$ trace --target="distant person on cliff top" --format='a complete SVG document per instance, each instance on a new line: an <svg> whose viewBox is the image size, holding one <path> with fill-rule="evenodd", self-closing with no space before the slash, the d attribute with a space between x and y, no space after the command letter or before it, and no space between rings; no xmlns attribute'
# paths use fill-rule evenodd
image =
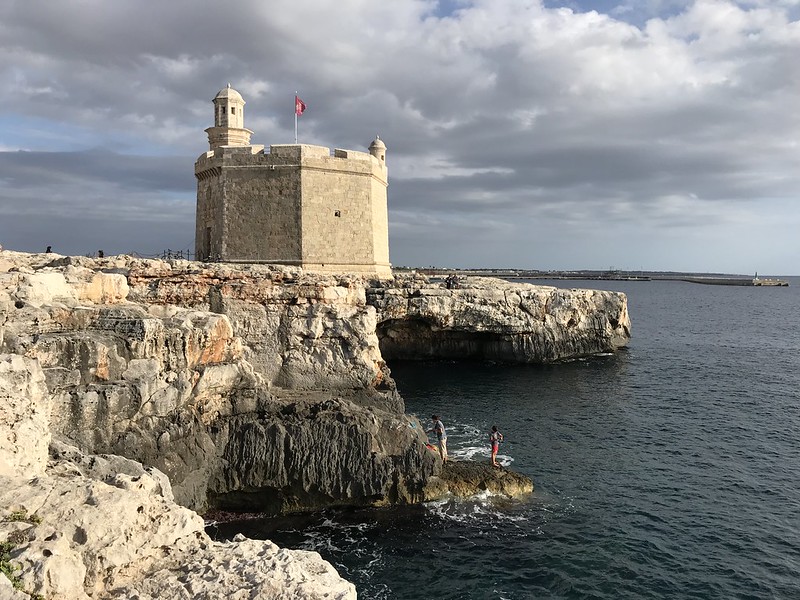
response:
<svg viewBox="0 0 800 600"><path fill-rule="evenodd" d="M439 452L443 462L447 462L448 458L446 442L447 440L446 432L443 424L438 415L432 415L433 427L425 432L428 433L435 432L437 436Z"/></svg>
<svg viewBox="0 0 800 600"><path fill-rule="evenodd" d="M48 245L46 249L46 253L52 253L52 247Z"/></svg>
<svg viewBox="0 0 800 600"><path fill-rule="evenodd" d="M504 440L504 436L498 429L496 425L492 425L491 432L489 437L491 446L491 457L492 465L496 467L502 466L496 461L497 454L499 450L499 444Z"/></svg>

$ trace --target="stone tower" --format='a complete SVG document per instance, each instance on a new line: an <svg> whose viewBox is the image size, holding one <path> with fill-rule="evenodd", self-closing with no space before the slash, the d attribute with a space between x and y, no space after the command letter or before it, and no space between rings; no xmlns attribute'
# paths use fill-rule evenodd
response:
<svg viewBox="0 0 800 600"><path fill-rule="evenodd" d="M302 144L271 145L268 151L261 145L250 145L251 131L244 127L244 99L228 85L214 97L214 126L207 129L210 150L199 157L195 164L195 174L198 181L195 250L197 259L295 265L311 270L347 272L353 271L390 275L388 237L386 145L377 137L369 147L369 153Z"/></svg>
<svg viewBox="0 0 800 600"><path fill-rule="evenodd" d="M234 89L229 85L220 91L213 100L214 108L214 126L206 129L211 150L224 146L248 146L250 142L251 130L244 128L244 108L245 102L239 92Z"/></svg>

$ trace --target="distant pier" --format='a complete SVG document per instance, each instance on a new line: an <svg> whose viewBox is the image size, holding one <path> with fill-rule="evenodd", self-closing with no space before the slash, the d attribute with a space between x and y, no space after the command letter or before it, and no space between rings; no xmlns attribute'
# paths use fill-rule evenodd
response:
<svg viewBox="0 0 800 600"><path fill-rule="evenodd" d="M700 284L751 287L789 287L789 282L783 279L740 276L720 274L707 274L670 272L626 271L611 270L607 271L547 271L520 269L445 269L429 267L416 269L400 268L395 270L413 270L434 278L444 278L449 276L464 277L475 276L494 277L510 280L534 280L538 279L561 280L634 281L645 282L654 281L682 281Z"/></svg>
<svg viewBox="0 0 800 600"><path fill-rule="evenodd" d="M702 284L713 285L742 286L788 287L789 283L785 280L769 278L739 278L717 277L671 277L666 279L670 279Z"/></svg>

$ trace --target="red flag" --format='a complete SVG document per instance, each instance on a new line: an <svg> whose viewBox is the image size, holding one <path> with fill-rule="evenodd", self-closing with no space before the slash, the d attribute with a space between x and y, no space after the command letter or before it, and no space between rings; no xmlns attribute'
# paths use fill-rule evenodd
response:
<svg viewBox="0 0 800 600"><path fill-rule="evenodd" d="M306 105L296 94L295 99L295 114L298 116L302 115L302 114L306 109Z"/></svg>

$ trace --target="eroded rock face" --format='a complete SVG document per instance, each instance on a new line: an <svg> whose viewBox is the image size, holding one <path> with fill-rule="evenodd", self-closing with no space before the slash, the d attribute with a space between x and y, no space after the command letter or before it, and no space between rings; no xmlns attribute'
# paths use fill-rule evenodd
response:
<svg viewBox="0 0 800 600"><path fill-rule="evenodd" d="M286 267L169 262L120 257L97 259L3 252L0 267L0 350L36 360L41 365L52 405L51 431L89 453L124 455L166 473L177 502L201 510L213 506L268 512L332 506L411 502L445 491L438 476L442 465L426 451L420 425L407 416L383 358L476 358L522 362L546 362L612 350L628 341L629 325L624 294L553 288L475 279L453 291L419 277L399 277L392 281L366 279L361 275L312 274Z"/></svg>
<svg viewBox="0 0 800 600"><path fill-rule="evenodd" d="M2 306L3 349L39 360L53 399L52 431L88 452L125 455L166 472L180 504L203 510L210 500L222 506L266 512L314 508L334 504L360 505L419 501L427 478L439 468L424 451L424 436L403 413L403 405L379 353L374 309L364 303L364 284L357 278L303 276L289 269L210 269L190 262L174 266L157 261L111 258L94 265L125 275L131 286L116 286L129 295L95 304L68 282L94 282L88 259L59 258L44 264L20 254L15 269L0 275L5 284ZM30 294L30 281L55 281L53 291L44 288Z"/></svg>
<svg viewBox="0 0 800 600"><path fill-rule="evenodd" d="M369 290L368 299L378 310L380 347L385 360L447 358L490 360L519 363L545 363L614 351L627 344L630 337L630 325L625 294L594 290L566 290L553 287L509 282L497 279L469 277L456 289L416 282L405 285L375 287Z"/></svg>
<svg viewBox="0 0 800 600"><path fill-rule="evenodd" d="M166 273L162 265L150 263L132 268L129 274L131 289L130 299L141 303L190 306L226 315L245 347L244 357L270 385L285 389L348 391L373 388L385 378L386 370L378 345L375 309L367 305L365 299L365 280L359 275L312 275L292 268L245 265L234 268L224 265L204 265L178 261Z"/></svg>
<svg viewBox="0 0 800 600"><path fill-rule="evenodd" d="M37 307L25 304L12 313L16 319L5 324L4 349L39 361L52 399L51 429L55 434L71 440L88 452L126 455L163 470L174 481L177 499L188 506L203 507L209 467L214 462L215 450L207 426L222 413L231 413L233 405L255 395L258 379L246 362L240 360L241 346L225 316L183 309L152 315L144 307L135 305L91 305L87 303L70 307L62 304Z"/></svg>
<svg viewBox="0 0 800 600"><path fill-rule="evenodd" d="M0 446L0 476L17 475L27 477L31 477L41 474L45 469L48 445L50 441L50 397L45 384L45 378L39 365L36 361L16 355L0 355Z"/></svg>
<svg viewBox="0 0 800 600"><path fill-rule="evenodd" d="M27 592L66 598L266 597L353 598L356 591L315 554L281 550L269 543L243 540L221 545L206 538L201 518L181 505L277 513L336 505L377 505L414 502L487 490L512 496L530 492L530 480L481 465L442 465L437 455L427 450L420 422L406 414L383 357L422 358L437 357L546 362L612 350L627 343L630 328L624 295L511 284L495 280L476 280L454 291L413 276L375 282L358 275L316 275L289 268L153 261L124 257L97 259L4 252L0 253L0 507L0 537L14 540L13 564L20 566L20 581ZM11 515L34 515L37 520L11 519ZM1 579L0 592L15 595Z"/></svg>
<svg viewBox="0 0 800 600"><path fill-rule="evenodd" d="M441 469L431 452L420 452L421 427L416 419L400 414L391 414L379 409L364 408L344 399L332 399L323 402L296 400L290 403L276 403L255 418L249 415L230 419L220 437L226 439L221 464L225 466L211 483L212 504L227 510L250 510L255 506L266 512L286 512L337 505L383 505L397 503L415 503L424 500L427 481Z"/></svg>
<svg viewBox="0 0 800 600"><path fill-rule="evenodd" d="M0 355L0 414L13 435L0 436L0 457L20 458L23 449L30 449L23 460L6 460L0 478L0 539L8 550L8 569L0 578L0 594L5 598L26 598L36 594L52 599L127 598L151 599L208 597L323 598L356 599L355 586L341 579L332 566L315 553L280 549L269 541L254 541L239 537L228 543L213 542L205 533L203 519L194 512L174 503L168 479L156 470L119 456L92 456L60 441L51 442L49 454L42 452L42 442L47 440L48 415L45 409L49 400L41 395L45 380L37 361L16 356Z"/></svg>

